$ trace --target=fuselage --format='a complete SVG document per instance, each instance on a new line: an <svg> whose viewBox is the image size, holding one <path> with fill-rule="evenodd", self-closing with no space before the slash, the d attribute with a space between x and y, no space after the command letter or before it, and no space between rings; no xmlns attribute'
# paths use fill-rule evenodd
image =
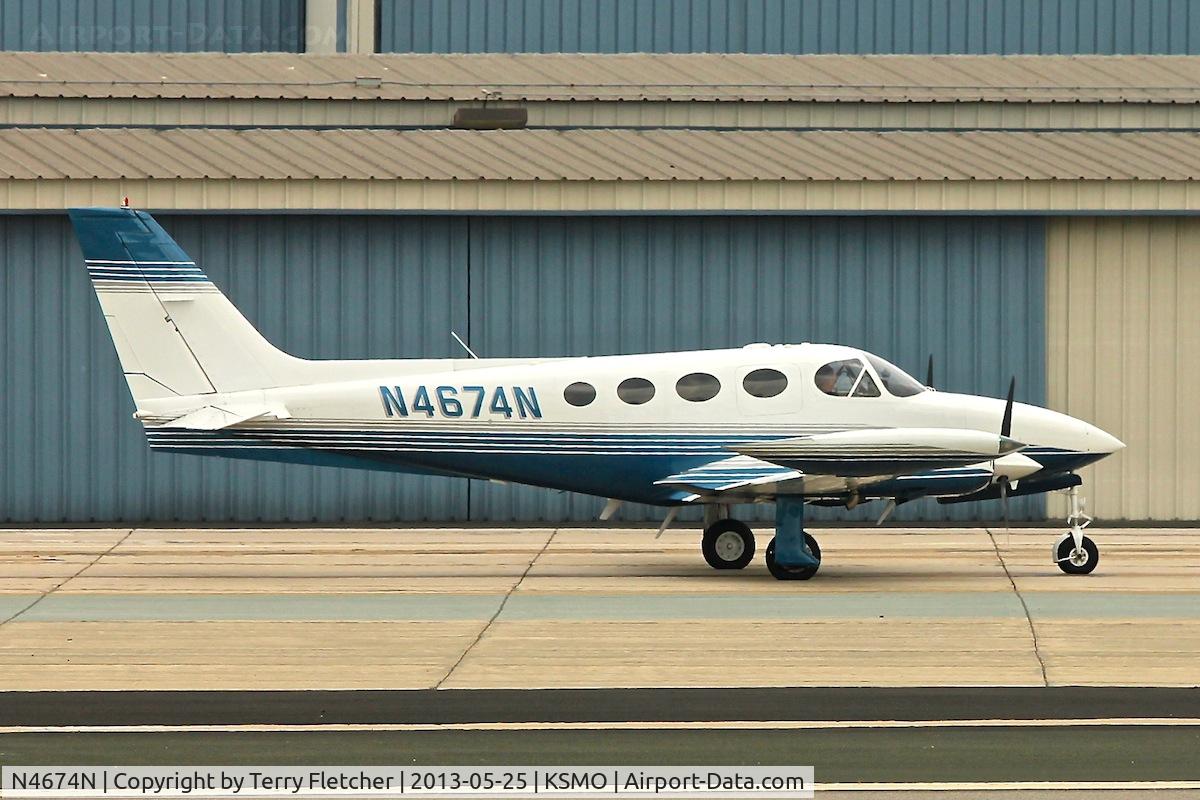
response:
<svg viewBox="0 0 1200 800"><path fill-rule="evenodd" d="M992 398L928 390L891 365L861 350L836 345L800 344L638 355L528 360L459 359L421 362L421 370L359 367L352 379L205 397L147 400L138 409L154 448L179 452L488 478L658 504L675 504L695 497L661 479L738 453L746 445L844 431L886 428L941 429L999 432L1005 401ZM1009 478L1034 482L1075 470L1123 447L1117 439L1087 422L1037 406L1014 404L1010 436L1024 446L1019 454L943 472L933 482L898 484L867 474L794 481L787 491L815 498L895 496L907 485L914 495L963 494L985 485L990 476L1009 468ZM259 418L214 431L162 427L185 411L188 404L266 405L286 410L273 418Z"/></svg>

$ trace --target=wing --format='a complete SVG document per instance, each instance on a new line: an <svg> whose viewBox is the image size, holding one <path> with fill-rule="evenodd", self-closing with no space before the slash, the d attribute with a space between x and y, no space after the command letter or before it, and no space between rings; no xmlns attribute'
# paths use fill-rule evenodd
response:
<svg viewBox="0 0 1200 800"><path fill-rule="evenodd" d="M991 480L992 470L990 463L1015 453L1025 445L990 432L952 429L868 429L741 444L733 448L740 456L715 460L660 479L655 484L676 487L685 493L684 502L716 497L728 502L748 502L785 494L826 497L860 494L883 496L902 494L914 496L944 489L952 493L976 490L981 482ZM887 491L870 492L873 486Z"/></svg>
<svg viewBox="0 0 1200 800"><path fill-rule="evenodd" d="M1025 445L1005 436L978 430L938 428L887 428L853 430L776 440L740 444L732 448L737 452L779 465L800 470L806 475L825 475L855 478L906 475L934 469L967 465L997 458L1022 449Z"/></svg>
<svg viewBox="0 0 1200 800"><path fill-rule="evenodd" d="M767 484L774 484L803 477L803 472L745 455L715 460L656 481L656 485L670 486L694 493L691 501L703 495L716 494Z"/></svg>
<svg viewBox="0 0 1200 800"><path fill-rule="evenodd" d="M784 494L827 497L844 495L856 491L863 486L884 481L893 476L886 475L853 478L825 475L807 475L801 471L747 456L735 457L717 460L656 480L656 485L674 487L684 494L680 499L684 502L718 498L722 502L736 503L762 501Z"/></svg>

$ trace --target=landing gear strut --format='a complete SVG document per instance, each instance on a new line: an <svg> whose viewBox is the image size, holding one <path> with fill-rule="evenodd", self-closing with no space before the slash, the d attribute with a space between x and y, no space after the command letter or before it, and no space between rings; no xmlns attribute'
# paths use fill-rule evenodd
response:
<svg viewBox="0 0 1200 800"><path fill-rule="evenodd" d="M1090 573L1095 569L1099 561L1098 549L1092 540L1082 532L1093 521L1092 517L1086 514L1083 502L1079 495L1079 486L1072 486L1066 491L1070 505L1067 521L1070 529L1057 543L1054 549L1054 560L1064 573L1077 575Z"/></svg>
<svg viewBox="0 0 1200 800"><path fill-rule="evenodd" d="M803 530L804 503L803 499L786 497L776 499L776 535L767 548L766 561L769 571L777 580L806 580L812 578L820 568L821 556L820 549L814 537Z"/></svg>

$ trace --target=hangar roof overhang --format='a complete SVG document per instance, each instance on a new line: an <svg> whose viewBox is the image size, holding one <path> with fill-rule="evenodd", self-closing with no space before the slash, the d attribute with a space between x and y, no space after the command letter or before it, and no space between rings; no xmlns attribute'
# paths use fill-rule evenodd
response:
<svg viewBox="0 0 1200 800"><path fill-rule="evenodd" d="M1200 133L823 131L537 130L502 131L398 130L68 129L0 129L0 207L10 210L55 209L81 204L114 204L127 193L142 207L196 210L317 210L512 213L528 211L608 213L851 212L1021 212L1025 213L1186 212L1200 210L1200 193L1192 177L1200 174Z"/></svg>
<svg viewBox="0 0 1200 800"><path fill-rule="evenodd" d="M682 54L379 54L375 55L84 53L0 52L0 123L45 125L417 126L448 125L456 107L484 104L526 106L533 126L814 127L1075 128L1200 127L1200 56L808 55Z"/></svg>

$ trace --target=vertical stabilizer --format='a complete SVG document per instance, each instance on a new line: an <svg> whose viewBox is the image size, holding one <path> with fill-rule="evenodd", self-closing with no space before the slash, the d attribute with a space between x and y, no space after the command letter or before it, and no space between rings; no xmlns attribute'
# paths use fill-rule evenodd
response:
<svg viewBox="0 0 1200 800"><path fill-rule="evenodd" d="M303 361L283 353L267 342L206 276L203 271L147 212L124 208L70 209L69 214L134 400L265 388L290 384Z"/></svg>

